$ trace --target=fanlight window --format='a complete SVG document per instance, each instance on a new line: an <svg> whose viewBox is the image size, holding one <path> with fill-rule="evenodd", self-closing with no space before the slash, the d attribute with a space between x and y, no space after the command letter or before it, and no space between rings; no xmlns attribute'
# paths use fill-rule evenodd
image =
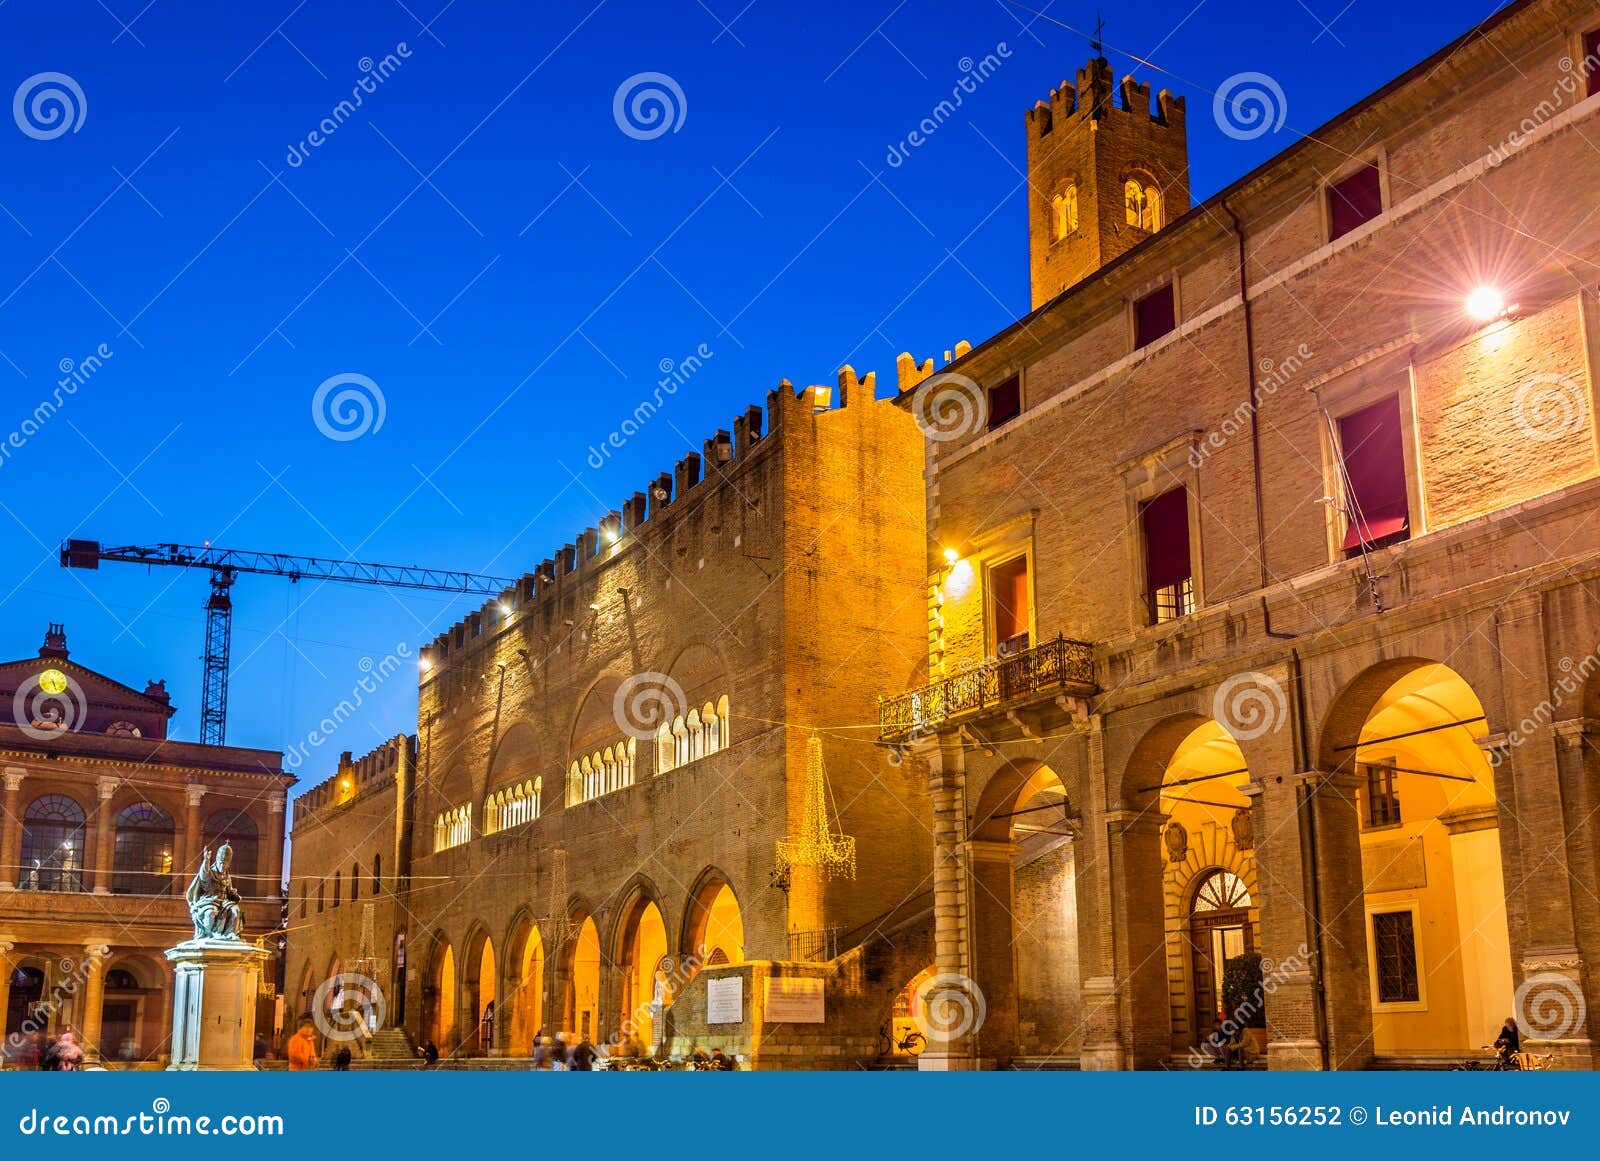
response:
<svg viewBox="0 0 1600 1161"><path fill-rule="evenodd" d="M23 889L46 891L75 892L83 890L83 857L85 838L85 814L77 802L65 795L51 794L36 799L26 809L23 820L22 864L20 870L20 884Z"/></svg>
<svg viewBox="0 0 1600 1161"><path fill-rule="evenodd" d="M568 803L588 801L634 785L637 742L630 737L626 742L618 743L573 762L569 770Z"/></svg>
<svg viewBox="0 0 1600 1161"><path fill-rule="evenodd" d="M663 723L657 733L657 773L665 773L726 748L729 741L729 699L725 694L714 704L710 702L677 717L670 723Z"/></svg>
<svg viewBox="0 0 1600 1161"><path fill-rule="evenodd" d="M1236 874L1222 869L1211 874L1197 890L1193 906L1193 912L1226 911L1246 909L1252 906L1252 900L1244 883Z"/></svg>
<svg viewBox="0 0 1600 1161"><path fill-rule="evenodd" d="M470 842L472 835L471 807L465 804L438 815L436 821L434 851L437 852Z"/></svg>
<svg viewBox="0 0 1600 1161"><path fill-rule="evenodd" d="M1153 232L1162 226L1162 198L1159 189L1152 183L1143 178L1131 177L1125 183L1127 223Z"/></svg>
<svg viewBox="0 0 1600 1161"><path fill-rule="evenodd" d="M484 808L484 833L490 834L532 821L540 816L540 802L542 794L542 776L498 791L487 798Z"/></svg>
<svg viewBox="0 0 1600 1161"><path fill-rule="evenodd" d="M1054 221L1054 237L1059 241L1078 229L1078 193L1075 185L1068 185L1065 190L1055 196L1052 201Z"/></svg>

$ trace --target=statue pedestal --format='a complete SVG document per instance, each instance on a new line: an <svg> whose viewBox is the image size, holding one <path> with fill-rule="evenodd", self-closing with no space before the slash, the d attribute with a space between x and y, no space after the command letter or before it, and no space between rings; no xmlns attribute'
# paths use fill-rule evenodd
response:
<svg viewBox="0 0 1600 1161"><path fill-rule="evenodd" d="M173 966L175 976L174 1013L170 1070L253 1070L256 1005L265 964L271 953L244 941L212 938L186 941L164 953Z"/></svg>

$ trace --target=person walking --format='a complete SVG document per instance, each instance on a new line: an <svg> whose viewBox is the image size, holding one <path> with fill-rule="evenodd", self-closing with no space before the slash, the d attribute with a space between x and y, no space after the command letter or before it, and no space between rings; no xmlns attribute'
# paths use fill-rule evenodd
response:
<svg viewBox="0 0 1600 1161"><path fill-rule="evenodd" d="M554 1053L552 1039L541 1032L536 1037L530 1054L534 1070L552 1070L554 1063Z"/></svg>
<svg viewBox="0 0 1600 1161"><path fill-rule="evenodd" d="M299 1020L297 1031L289 1040L288 1049L289 1070L294 1071L316 1070L318 1063L318 1057L313 1018L308 1015L302 1015Z"/></svg>
<svg viewBox="0 0 1600 1161"><path fill-rule="evenodd" d="M83 1067L84 1054L75 1032L70 1029L63 1033L54 1046L52 1071L78 1071Z"/></svg>
<svg viewBox="0 0 1600 1161"><path fill-rule="evenodd" d="M569 1053L569 1071L592 1071L596 1053L587 1036L583 1036L571 1049Z"/></svg>
<svg viewBox="0 0 1600 1161"><path fill-rule="evenodd" d="M333 1070L349 1072L352 1060L352 1051L347 1044L340 1047L333 1060Z"/></svg>

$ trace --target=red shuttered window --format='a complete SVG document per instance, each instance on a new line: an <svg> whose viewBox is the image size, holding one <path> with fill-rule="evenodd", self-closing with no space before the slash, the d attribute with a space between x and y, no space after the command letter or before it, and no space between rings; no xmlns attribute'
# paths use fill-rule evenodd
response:
<svg viewBox="0 0 1600 1161"><path fill-rule="evenodd" d="M1392 396L1338 420L1339 440L1346 486L1347 531L1341 547L1349 554L1402 541L1410 535L1404 456L1398 396Z"/></svg>

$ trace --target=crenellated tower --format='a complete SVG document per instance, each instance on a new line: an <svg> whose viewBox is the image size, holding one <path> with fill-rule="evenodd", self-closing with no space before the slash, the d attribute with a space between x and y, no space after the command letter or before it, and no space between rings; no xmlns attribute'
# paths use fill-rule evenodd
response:
<svg viewBox="0 0 1600 1161"><path fill-rule="evenodd" d="M1184 99L1161 90L1152 106L1150 88L1128 76L1115 84L1108 60L1098 55L1077 72L1076 85L1065 81L1026 113L1031 301L1035 309L1113 260L1190 208Z"/></svg>

